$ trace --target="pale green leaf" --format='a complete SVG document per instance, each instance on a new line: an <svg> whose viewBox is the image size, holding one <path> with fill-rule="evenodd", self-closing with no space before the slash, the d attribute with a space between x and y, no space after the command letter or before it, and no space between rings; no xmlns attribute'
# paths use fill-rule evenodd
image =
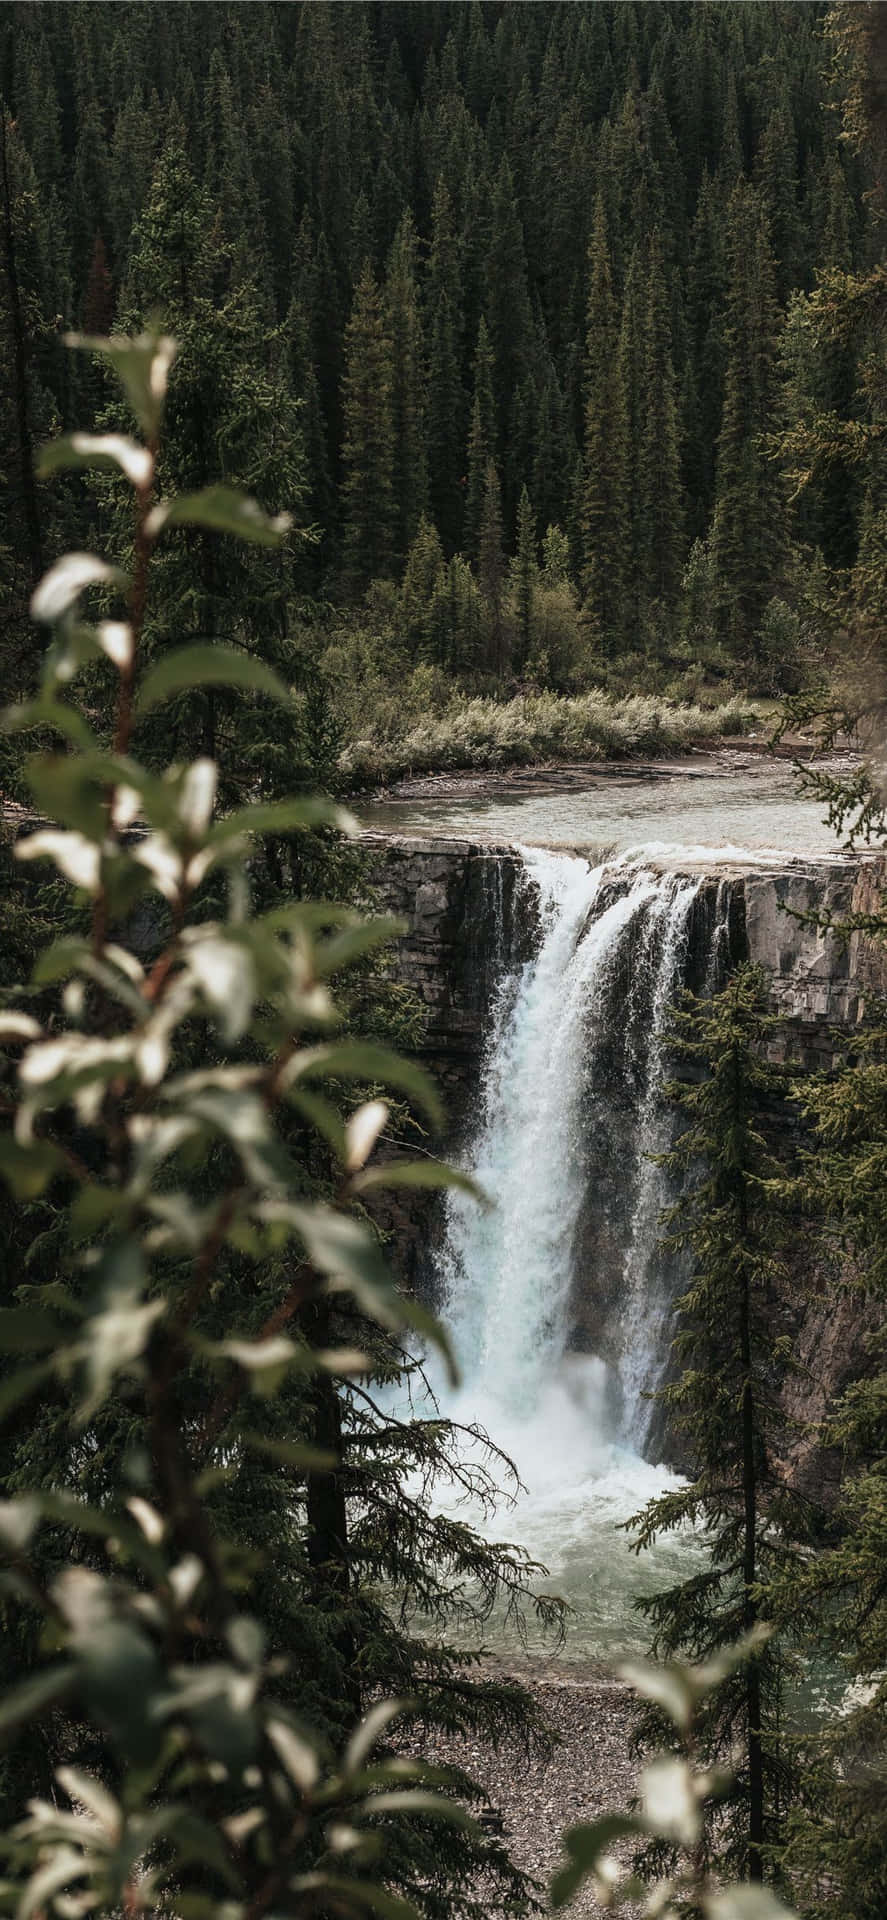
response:
<svg viewBox="0 0 887 1920"><path fill-rule="evenodd" d="M149 450L128 436L112 433L98 435L76 432L54 440L43 447L38 457L37 470L42 478L62 469L81 468L118 469L137 488L143 490L151 484L154 462Z"/></svg>
<svg viewBox="0 0 887 1920"><path fill-rule="evenodd" d="M108 360L119 380L142 431L153 441L161 419L170 369L176 354L176 343L171 337L150 329L135 337L113 336L109 338L68 333L64 343L71 348L97 353Z"/></svg>
<svg viewBox="0 0 887 1920"><path fill-rule="evenodd" d="M147 674L139 692L137 712L140 717L173 695L187 689L221 685L240 688L268 696L283 704L290 703L290 692L280 678L267 666L254 656L226 646L201 643L175 648L164 656Z"/></svg>
<svg viewBox="0 0 887 1920"><path fill-rule="evenodd" d="M220 482L191 494L182 494L161 502L152 511L148 520L149 537L155 538L167 527L179 525L196 525L222 533L230 534L250 542L274 547L280 545L292 528L292 517L285 513L272 516L265 513L254 499Z"/></svg>
<svg viewBox="0 0 887 1920"><path fill-rule="evenodd" d="M44 576L32 595L31 612L34 619L42 623L51 624L61 619L83 591L89 587L98 585L123 587L127 584L125 575L92 553L72 552L61 557Z"/></svg>
<svg viewBox="0 0 887 1920"><path fill-rule="evenodd" d="M419 1161L392 1161L357 1173L351 1184L355 1191L368 1191L374 1189L396 1187L433 1190L456 1189L464 1192L484 1206L490 1204L483 1190L467 1173L444 1163L428 1159Z"/></svg>
<svg viewBox="0 0 887 1920"><path fill-rule="evenodd" d="M643 1810L651 1831L660 1837L674 1841L689 1850L697 1844L702 1830L702 1821L691 1769L685 1760L670 1756L660 1756L642 1771L639 1783Z"/></svg>

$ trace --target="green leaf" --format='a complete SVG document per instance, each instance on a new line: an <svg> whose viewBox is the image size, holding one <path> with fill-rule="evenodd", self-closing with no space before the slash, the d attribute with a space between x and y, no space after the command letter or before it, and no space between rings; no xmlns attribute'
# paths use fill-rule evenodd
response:
<svg viewBox="0 0 887 1920"><path fill-rule="evenodd" d="M574 1826L565 1832L564 1841L570 1862L558 1872L552 1883L551 1894L552 1904L556 1909L568 1904L589 1874L594 1871L601 1857L614 1841L625 1837L642 1835L645 1831L643 1821L628 1815L617 1813L606 1815L594 1823Z"/></svg>
<svg viewBox="0 0 887 1920"><path fill-rule="evenodd" d="M19 1369L0 1383L0 1421L32 1395L51 1375L52 1369L50 1362L42 1362L31 1367Z"/></svg>
<svg viewBox="0 0 887 1920"><path fill-rule="evenodd" d="M394 1720L410 1710L413 1705L411 1698L384 1699L372 1707L364 1717L350 1738L343 1759L344 1770L349 1776L358 1772L363 1766L383 1732Z"/></svg>
<svg viewBox="0 0 887 1920"><path fill-rule="evenodd" d="M137 703L137 713L140 718L174 694L186 689L221 685L241 688L265 695L287 705L292 697L284 682L261 661L251 655L223 645L195 644L173 649L150 670L142 684Z"/></svg>
<svg viewBox="0 0 887 1920"><path fill-rule="evenodd" d="M338 1161L344 1164L346 1149L345 1130L341 1115L335 1105L320 1094L309 1091L300 1091L290 1095L290 1103L328 1143Z"/></svg>
<svg viewBox="0 0 887 1920"><path fill-rule="evenodd" d="M52 625L65 615L83 591L94 585L126 587L127 577L117 568L103 561L96 555L80 552L71 552L61 557L44 576L32 595L30 610L35 621Z"/></svg>
<svg viewBox="0 0 887 1920"><path fill-rule="evenodd" d="M271 517L263 511L256 501L238 490L220 483L209 486L196 493L179 495L159 503L148 518L148 533L154 539L167 527L177 525L195 525L235 536L250 542L272 547L280 546L292 528L292 517L285 512Z"/></svg>
<svg viewBox="0 0 887 1920"><path fill-rule="evenodd" d="M13 1307L0 1311L0 1352L32 1352L50 1349L54 1346L59 1334L58 1326L54 1319L39 1308Z"/></svg>
<svg viewBox="0 0 887 1920"><path fill-rule="evenodd" d="M692 1771L687 1762L677 1756L661 1755L642 1771L639 1783L644 1811L650 1830L660 1837L676 1842L685 1849L692 1849L698 1842L702 1828L701 1812L695 1791Z"/></svg>
<svg viewBox="0 0 887 1920"><path fill-rule="evenodd" d="M41 1501L33 1496L23 1496L15 1499L0 1501L0 1538L12 1552L20 1554L26 1551L41 1518Z"/></svg>
<svg viewBox="0 0 887 1920"><path fill-rule="evenodd" d="M690 1726L696 1702L696 1696L687 1670L677 1662L658 1664L631 1661L622 1664L617 1671L619 1676L635 1689L639 1694L662 1708L680 1730L685 1730Z"/></svg>
<svg viewBox="0 0 887 1920"><path fill-rule="evenodd" d="M39 1717L46 1709L57 1704L72 1692L76 1670L68 1664L32 1676L16 1687L6 1690L0 1698L0 1734L9 1734L23 1723Z"/></svg>
<svg viewBox="0 0 887 1920"><path fill-rule="evenodd" d="M347 1040L301 1052L295 1056L287 1076L287 1083L291 1085L302 1079L323 1077L380 1084L396 1088L405 1093L438 1125L442 1117L442 1107L434 1082L422 1068L385 1047L369 1042Z"/></svg>
<svg viewBox="0 0 887 1920"><path fill-rule="evenodd" d="M46 1189L53 1177L64 1165L63 1156L58 1148L46 1141L33 1141L27 1144L20 1143L6 1134L0 1137L0 1174L16 1197L25 1200L39 1197Z"/></svg>
<svg viewBox="0 0 887 1920"><path fill-rule="evenodd" d="M110 362L142 431L153 441L162 417L169 372L176 353L176 343L171 337L156 330L148 330L135 337L113 336L107 338L69 333L64 336L65 344L70 348L99 354Z"/></svg>
<svg viewBox="0 0 887 1920"><path fill-rule="evenodd" d="M75 709L47 696L5 710L2 716L2 727L5 732L18 732L33 728L45 728L58 733L85 752L96 747L96 738L88 724Z"/></svg>
<svg viewBox="0 0 887 1920"><path fill-rule="evenodd" d="M463 1191L483 1205L490 1205L488 1197L480 1186L466 1173L447 1164L428 1159L420 1161L393 1161L361 1171L352 1179L351 1186L356 1191L367 1191L376 1188L401 1187L417 1189L440 1189L453 1188Z"/></svg>
<svg viewBox="0 0 887 1920"><path fill-rule="evenodd" d="M44 478L61 469L82 468L115 469L122 471L135 487L143 489L150 485L153 473L153 459L148 449L128 436L117 434L94 435L78 432L54 440L41 448L37 462L37 473Z"/></svg>
<svg viewBox="0 0 887 1920"><path fill-rule="evenodd" d="M708 1920L796 1920L794 1913L784 1905L770 1889L764 1886L745 1884L727 1887L703 1896L702 1904Z"/></svg>
<svg viewBox="0 0 887 1920"><path fill-rule="evenodd" d="M273 1394L292 1365L300 1366L303 1352L286 1335L278 1334L254 1341L231 1338L222 1342L217 1351L237 1364L249 1374L252 1390L259 1395L266 1396Z"/></svg>
<svg viewBox="0 0 887 1920"><path fill-rule="evenodd" d="M244 834L281 833L324 826L330 827L351 836L358 832L358 823L348 811L330 800L309 797L246 807L238 810L216 823L206 837L209 845L227 842Z"/></svg>

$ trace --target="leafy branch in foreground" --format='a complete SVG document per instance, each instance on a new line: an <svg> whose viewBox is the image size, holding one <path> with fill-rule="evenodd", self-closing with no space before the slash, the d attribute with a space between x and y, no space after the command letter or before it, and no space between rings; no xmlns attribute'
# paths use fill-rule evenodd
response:
<svg viewBox="0 0 887 1920"><path fill-rule="evenodd" d="M261 661L228 647L180 648L142 676L140 650L153 552L171 524L193 524L269 544L287 528L233 495L156 501L153 477L174 342L151 332L133 340L77 341L110 361L145 437L75 435L53 448L46 467L114 464L132 487L135 511L131 575L85 553L65 556L36 588L32 611L52 632L39 695L10 719L61 736L67 750L33 756L27 774L42 824L14 849L23 862L48 860L75 894L74 930L52 944L0 1014L4 1104L13 1124L0 1138L0 1172L21 1204L52 1202L54 1269L0 1313L0 1417L17 1425L52 1408L63 1448L50 1474L23 1476L0 1512L3 1617L37 1625L32 1662L0 1702L4 1740L42 1725L56 1760L54 1782L3 1837L2 1906L72 1920L95 1909L174 1910L191 1920L223 1908L229 1920L318 1910L406 1915L414 1909L390 1891L388 1865L435 1821L471 1828L467 1817L421 1763L391 1756L389 1728L410 1702L377 1701L338 1757L294 1699L289 1664L255 1607L256 1553L225 1521L225 1492L275 1400L298 1387L310 1405L336 1406L335 1385L370 1373L372 1358L339 1337L339 1311L379 1340L410 1330L448 1351L437 1321L396 1289L359 1201L361 1190L385 1177L374 1156L389 1114L380 1097L341 1113L341 1087L388 1080L435 1120L437 1095L418 1067L340 1036L339 981L392 927L308 900L251 913L248 856L253 832L352 827L333 804L303 799L214 819L217 770L210 758L150 773L130 753L140 717L184 685L229 684L284 703L290 694ZM111 738L68 698L72 682L97 657L109 661L118 681ZM285 1438L287 1469L309 1500L335 1475L335 1451ZM89 1470L114 1430L117 1465L94 1500L66 1487L65 1448ZM293 1147L293 1119L319 1142L329 1174L322 1198ZM269 1271L287 1280L274 1314L255 1313ZM424 1160L391 1176L441 1184L441 1166ZM88 622L82 600L97 589L112 605L112 615Z"/></svg>
<svg viewBox="0 0 887 1920"><path fill-rule="evenodd" d="M599 1905L609 1908L643 1901L640 1911L654 1920L794 1920L791 1914L770 1888L757 1884L722 1884L706 1863L718 1854L718 1803L730 1789L730 1771L700 1765L697 1742L699 1715L709 1713L712 1699L752 1659L759 1658L768 1629L757 1627L753 1633L696 1667L674 1661L655 1666L636 1661L621 1668L621 1676L671 1725L676 1751L659 1754L640 1772L638 1810L606 1814L594 1823L574 1826L564 1834L568 1859L551 1885L554 1909L566 1907L589 1878ZM614 1845L630 1841L660 1855L667 1852L675 1862L673 1872L652 1882L613 1853Z"/></svg>

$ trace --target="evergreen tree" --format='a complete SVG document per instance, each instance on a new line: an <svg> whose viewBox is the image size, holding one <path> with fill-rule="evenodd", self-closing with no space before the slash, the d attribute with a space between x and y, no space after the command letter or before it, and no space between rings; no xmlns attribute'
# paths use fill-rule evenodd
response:
<svg viewBox="0 0 887 1920"><path fill-rule="evenodd" d="M306 483L300 402L290 389L287 334L270 324L267 306L251 277L241 278L209 195L198 184L179 143L168 142L157 164L148 201L134 233L131 257L118 308L117 329L135 334L159 311L175 329L180 348L172 371L160 484L192 495L218 483L249 488L271 512L301 512ZM298 672L290 626L290 607L300 575L301 541L293 534L280 552L218 539L210 519L206 526L170 533L154 562L154 598L144 637L145 654L158 656L187 638L206 643L221 639L259 656L292 683ZM301 756L296 709L273 716L261 701L236 700L228 687L184 694L165 711L162 734L154 728L153 751L201 751L224 762L225 799L234 799L246 783L274 792L298 779ZM128 536L128 513L118 485L110 482L100 490L111 501L122 544Z"/></svg>
<svg viewBox="0 0 887 1920"><path fill-rule="evenodd" d="M447 187L441 179L435 193L427 291L430 337L428 384L427 440L432 514L446 551L451 553L460 543L463 515L464 396L461 375L461 331L460 256L452 203Z"/></svg>
<svg viewBox="0 0 887 1920"><path fill-rule="evenodd" d="M463 531L464 549L472 560L477 561L488 462L495 458L496 440L495 405L493 391L493 359L486 322L482 315L479 325L474 365L474 392L467 450L465 504Z"/></svg>
<svg viewBox="0 0 887 1920"><path fill-rule="evenodd" d="M422 325L418 294L417 263L418 241L411 215L405 214L399 225L389 258L385 288L388 326L392 349L392 414L394 438L395 562L404 560L425 507L427 496L427 469L424 418L424 354Z"/></svg>
<svg viewBox="0 0 887 1920"><path fill-rule="evenodd" d="M773 423L776 393L778 323L772 259L765 215L755 190L743 182L735 190L730 203L728 246L730 277L727 307L727 364L723 418L718 441L713 546L724 635L736 658L753 663L765 606L777 590L784 564L784 517L780 477L765 439Z"/></svg>
<svg viewBox="0 0 887 1920"><path fill-rule="evenodd" d="M673 632L680 586L683 543L680 456L668 297L658 234L654 233L650 249L644 346L647 392L640 438L638 466L638 523L640 546L638 557L647 617L653 609L665 622L667 632Z"/></svg>
<svg viewBox="0 0 887 1920"><path fill-rule="evenodd" d="M535 517L526 485L522 490L518 507L516 549L511 571L511 581L514 600L516 635L514 666L518 674L524 668L531 650L535 597L539 574Z"/></svg>
<svg viewBox="0 0 887 1920"><path fill-rule="evenodd" d="M399 613L405 637L413 654L419 656L431 653L431 613L432 603L444 579L445 561L440 538L434 525L423 515L408 553L399 596Z"/></svg>
<svg viewBox="0 0 887 1920"><path fill-rule="evenodd" d="M352 313L345 335L345 370L343 388L343 573L348 593L355 596L374 578L387 576L392 564L396 505L394 490L395 430L393 412L392 345L383 304L371 267L366 267L357 288Z"/></svg>
<svg viewBox="0 0 887 1920"><path fill-rule="evenodd" d="M785 1080L765 1059L771 1021L760 1011L765 981L758 970L745 965L711 1001L688 1002L675 1016L674 1048L687 1077L671 1086L672 1099L687 1124L663 1162L685 1187L669 1218L671 1250L692 1260L691 1277L677 1305L676 1379L656 1395L689 1458L687 1483L652 1501L634 1523L640 1549L687 1521L705 1528L707 1565L673 1587L638 1602L654 1627L654 1650L704 1660L773 1617L775 1586L795 1560L795 1544L805 1522L778 1462L783 1425L777 1392L787 1364L785 1343L774 1337L777 1292L787 1281L779 1250L786 1237L770 1194L784 1173L773 1147L774 1116L785 1095ZM724 1760L739 1739L744 1750L719 1845L728 1864L753 1881L766 1877L770 1849L778 1842L790 1776L779 1735L785 1658L774 1640L755 1646L714 1697L700 1727L701 1743L709 1764Z"/></svg>
<svg viewBox="0 0 887 1920"><path fill-rule="evenodd" d="M598 197L590 259L590 280L585 377L586 402L583 480L579 514L582 545L582 583L586 614L606 651L618 651L625 639L625 583L630 560L630 532L627 465L625 394L618 352L618 331L603 199Z"/></svg>
<svg viewBox="0 0 887 1920"><path fill-rule="evenodd" d="M497 470L491 460L487 468L483 512L479 539L478 580L487 618L489 636L487 663L491 670L501 678L506 669L504 613L505 558L503 548L501 493Z"/></svg>

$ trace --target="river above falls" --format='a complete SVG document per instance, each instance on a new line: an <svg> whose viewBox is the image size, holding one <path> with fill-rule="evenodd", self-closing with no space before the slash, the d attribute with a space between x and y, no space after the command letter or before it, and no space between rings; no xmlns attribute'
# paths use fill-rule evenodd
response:
<svg viewBox="0 0 887 1920"><path fill-rule="evenodd" d="M593 853L643 851L660 864L740 866L841 857L841 843L824 821L822 801L804 794L792 764L762 755L741 756L734 751L671 763L519 771L499 776L447 776L405 784L395 796L366 801L357 807L362 826L372 832L448 837L575 849Z"/></svg>

